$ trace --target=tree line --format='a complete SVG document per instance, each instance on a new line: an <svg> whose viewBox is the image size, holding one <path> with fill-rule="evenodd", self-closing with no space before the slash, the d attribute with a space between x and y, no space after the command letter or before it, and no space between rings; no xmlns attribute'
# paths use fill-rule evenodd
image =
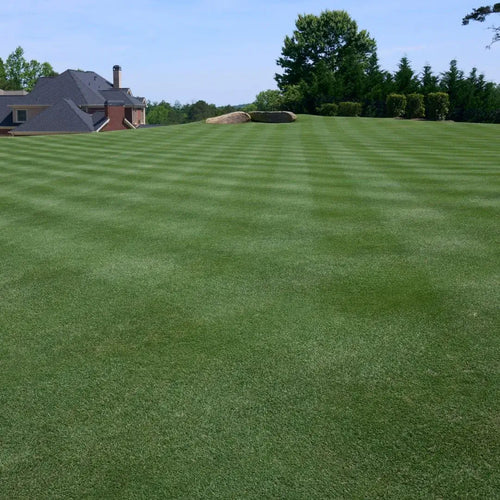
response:
<svg viewBox="0 0 500 500"><path fill-rule="evenodd" d="M440 74L435 74L430 65L426 65L419 74L414 71L408 58L402 57L394 74L379 68L376 54L371 54L364 71L359 71L354 80L349 80L349 85L343 85L342 75L329 76L327 72L321 75L322 68L308 75L304 74L295 84L282 83L280 90L267 90L259 93L254 103L255 108L266 110L288 110L300 113L327 115L360 115L370 117L435 118L463 121L500 123L500 85L486 81L484 75L479 73L475 67L467 76L459 67L456 60L451 61L448 70ZM444 112L438 113L435 106L436 99L442 99L445 93L444 103L438 108ZM399 105L395 106L395 101L399 101Z"/></svg>
<svg viewBox="0 0 500 500"><path fill-rule="evenodd" d="M457 60L452 60L447 71L436 75L429 64L417 73L406 56L401 58L397 70L392 73L381 68L378 59L375 41L366 30L359 30L356 22L344 11L325 10L318 17L311 14L299 15L292 35L285 37L281 55L276 61L282 72L274 76L278 88L260 92L253 103L238 108L245 110L284 110L310 114L379 117L390 117L500 123L500 85L486 81L485 76L475 68L468 74L459 68ZM149 103L147 110L148 123L175 124L201 120L235 110L232 106L217 107L204 101L182 105L177 102L173 105L163 101L159 103ZM462 19L465 26L472 20L483 22L487 16L500 12L500 4L476 8ZM493 27L494 33L493 43L498 40L498 27Z"/></svg>
<svg viewBox="0 0 500 500"><path fill-rule="evenodd" d="M45 76L56 76L57 74L48 62L41 63L35 60L26 60L24 56L24 52L23 48L19 46L7 57L5 63L0 57L0 89L5 90L22 90L31 91L39 78Z"/></svg>
<svg viewBox="0 0 500 500"><path fill-rule="evenodd" d="M159 102L154 102L148 101L146 110L147 124L170 125L175 125L204 120L211 117L218 116L235 111L242 108L229 105L219 107L214 104L210 104L203 100L199 100L193 103L187 104L182 104L178 101L172 104L163 100Z"/></svg>
<svg viewBox="0 0 500 500"><path fill-rule="evenodd" d="M278 90L267 90L258 94L254 104L260 109L288 109L297 113L362 115L372 117L395 116L415 118L450 119L458 121L491 122L500 123L500 86L485 79L475 68L467 75L459 68L456 60L452 60L448 70L438 75L434 73L430 65L426 65L420 73L416 73L407 57L401 58L397 71L391 73L380 68L376 51L376 43L366 30L359 30L356 22L344 11L333 11L327 10L318 15L299 15L292 36L286 36L281 54L276 63L283 71L275 76ZM495 13L496 6L487 12Z"/></svg>
<svg viewBox="0 0 500 500"><path fill-rule="evenodd" d="M339 69L333 77L323 66L308 73L303 70L301 77L289 84L280 75L277 79L281 84L281 89L272 89L259 92L254 102L241 106L217 106L201 100L190 104L159 102L147 102L147 120L149 124L175 125L197 121L238 110L250 111L255 110L269 111L284 110L307 114L375 117L426 118L435 120L446 119L457 121L500 123L500 85L488 81L475 68L467 75L459 68L456 60L451 60L448 71L436 75L429 64L424 67L421 72L417 73L406 56L402 57L394 73L382 70L378 63L377 56L374 52L369 57L364 71L354 71L350 67L345 75L339 74Z"/></svg>

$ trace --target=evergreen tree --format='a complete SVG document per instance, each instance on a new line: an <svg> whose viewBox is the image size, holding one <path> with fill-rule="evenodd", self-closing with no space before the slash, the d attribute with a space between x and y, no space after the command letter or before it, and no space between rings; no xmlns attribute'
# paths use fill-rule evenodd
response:
<svg viewBox="0 0 500 500"><path fill-rule="evenodd" d="M474 67L470 74L463 83L462 99L463 113L463 121L484 122L495 121L495 115L500 113L500 108L499 103L494 100L494 96L495 84L486 82L484 75L477 73L477 69Z"/></svg>
<svg viewBox="0 0 500 500"><path fill-rule="evenodd" d="M380 117L385 116L385 105L387 96L393 91L393 82L391 74L389 72L381 70L378 60L378 56L374 52L369 60L364 81L364 87L362 92L364 104L364 114L367 116Z"/></svg>
<svg viewBox="0 0 500 500"><path fill-rule="evenodd" d="M406 56L401 59L399 64L398 69L394 76L394 91L398 93L407 95L411 93L417 92L419 85L418 79L411 67L409 59Z"/></svg>
<svg viewBox="0 0 500 500"><path fill-rule="evenodd" d="M447 93L449 97L449 117L453 120L461 121L463 118L463 84L464 76L463 71L459 70L456 60L452 60L448 71L443 73L440 82L441 91Z"/></svg>
<svg viewBox="0 0 500 500"><path fill-rule="evenodd" d="M431 66L427 64L424 66L422 74L420 80L419 92L425 95L439 91L439 77L433 74Z"/></svg>

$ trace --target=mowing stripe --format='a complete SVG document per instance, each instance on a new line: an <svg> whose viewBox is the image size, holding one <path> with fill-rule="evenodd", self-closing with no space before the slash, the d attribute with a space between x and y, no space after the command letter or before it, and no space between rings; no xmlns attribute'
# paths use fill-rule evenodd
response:
<svg viewBox="0 0 500 500"><path fill-rule="evenodd" d="M500 486L493 472L498 453L498 284L499 149L497 125L462 124L300 116L294 125L248 124L237 126L209 126L203 123L103 134L0 139L0 497L181 498L373 498L494 498Z"/></svg>

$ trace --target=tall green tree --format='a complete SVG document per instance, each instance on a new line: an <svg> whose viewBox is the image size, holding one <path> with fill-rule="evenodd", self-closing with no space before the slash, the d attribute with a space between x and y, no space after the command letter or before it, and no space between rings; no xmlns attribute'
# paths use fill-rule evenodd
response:
<svg viewBox="0 0 500 500"><path fill-rule="evenodd" d="M486 81L483 74L478 74L477 68L473 68L468 77L463 81L460 99L458 104L462 111L462 118L464 121L479 122L487 122L496 120L496 115L500 114L500 107L498 101L495 102L495 84Z"/></svg>
<svg viewBox="0 0 500 500"><path fill-rule="evenodd" d="M279 89L285 93L289 87L300 88L303 96L302 104L307 111L312 112L322 103L334 100L353 100L362 98L363 85L370 58L376 52L376 43L366 30L359 31L357 24L344 10L325 10L318 16L310 14L298 16L292 36L286 36L280 57L277 62L284 72L275 76Z"/></svg>
<svg viewBox="0 0 500 500"><path fill-rule="evenodd" d="M449 97L449 114L451 119L460 121L462 119L461 98L464 77L464 73L458 67L457 60L451 60L449 70L441 74L440 89L441 91L447 93Z"/></svg>
<svg viewBox="0 0 500 500"><path fill-rule="evenodd" d="M379 117L385 116L386 97L393 91L393 79L390 73L381 69L378 60L377 54L373 53L370 57L364 81L363 100L366 116Z"/></svg>
<svg viewBox="0 0 500 500"><path fill-rule="evenodd" d="M6 77L5 66L3 61L1 57L0 60L0 89L5 90L7 90L7 81Z"/></svg>
<svg viewBox="0 0 500 500"><path fill-rule="evenodd" d="M24 56L24 50L19 46L7 57L5 65L5 69L6 77L10 90L23 90L23 79L26 63Z"/></svg>
<svg viewBox="0 0 500 500"><path fill-rule="evenodd" d="M26 91L31 91L40 77L46 77L55 76L56 73L50 64L46 62L40 63L35 60L31 60L26 64L23 79L23 86Z"/></svg>
<svg viewBox="0 0 500 500"><path fill-rule="evenodd" d="M40 63L35 60L27 61L24 56L24 51L22 47L18 46L7 58L4 66L6 86L9 90L24 90L31 91L39 78L45 76L54 76L57 74L48 62Z"/></svg>
<svg viewBox="0 0 500 500"><path fill-rule="evenodd" d="M418 79L413 70L410 63L409 59L405 56L401 58L398 67L398 71L394 75L394 90L398 93L404 94L408 95L417 91L419 86Z"/></svg>
<svg viewBox="0 0 500 500"><path fill-rule="evenodd" d="M433 74L432 67L428 64L424 66L423 71L421 75L420 80L419 92L425 95L432 93L438 92L439 88L439 77Z"/></svg>

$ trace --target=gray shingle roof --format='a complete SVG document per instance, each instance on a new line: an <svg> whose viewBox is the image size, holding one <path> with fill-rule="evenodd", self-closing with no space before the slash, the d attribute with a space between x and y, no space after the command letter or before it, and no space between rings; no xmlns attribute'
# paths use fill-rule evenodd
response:
<svg viewBox="0 0 500 500"><path fill-rule="evenodd" d="M108 119L105 114L104 112L98 111L100 112L96 112L91 115L93 120L94 130L98 130L105 124Z"/></svg>
<svg viewBox="0 0 500 500"><path fill-rule="evenodd" d="M0 127L10 127L14 126L12 119L13 118L12 113L12 109L7 106L17 103L20 101L20 97L24 100L25 96L16 96L0 95Z"/></svg>
<svg viewBox="0 0 500 500"><path fill-rule="evenodd" d="M96 85L93 85L94 80L90 76L85 74L91 72L81 72L72 70L68 70L55 77L50 77L40 78L32 91L25 99L23 103L29 105L47 105L54 104L62 98L70 99L79 106L98 105L104 105L104 99L99 92L103 79L93 72L91 73L96 76ZM81 74L87 77L82 81ZM99 79L99 84L97 84L97 79ZM108 82L108 89L110 85Z"/></svg>
<svg viewBox="0 0 500 500"><path fill-rule="evenodd" d="M31 93L24 98L23 103L29 105L47 105L54 104L62 98L70 99L78 106L103 106L106 100L123 100L126 106L140 107L144 106L143 101L138 99L131 95L129 89L114 89L112 84L93 71L86 71L68 70L55 77L48 77L40 78Z"/></svg>
<svg viewBox="0 0 500 500"><path fill-rule="evenodd" d="M124 102L125 106L129 106L140 107L144 105L142 101L135 97L130 93L130 89L125 88L121 89L116 89L112 88L101 91L101 95L107 100L120 101Z"/></svg>
<svg viewBox="0 0 500 500"><path fill-rule="evenodd" d="M74 133L92 132L98 128L94 122L93 116L79 109L73 101L69 99L62 99L56 103L14 130L14 134L31 133L59 133L76 132ZM105 114L101 112L101 120Z"/></svg>

